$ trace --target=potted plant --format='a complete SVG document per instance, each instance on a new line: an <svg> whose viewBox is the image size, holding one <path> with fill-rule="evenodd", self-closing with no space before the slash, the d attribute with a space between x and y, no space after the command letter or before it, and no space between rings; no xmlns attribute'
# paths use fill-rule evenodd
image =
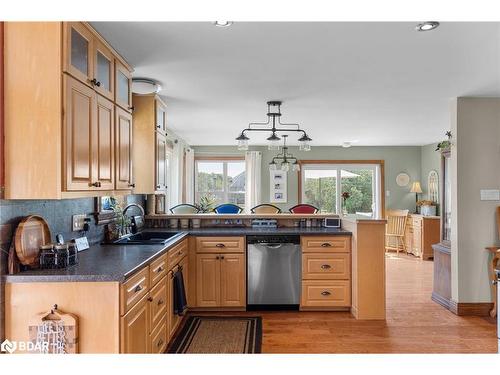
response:
<svg viewBox="0 0 500 375"><path fill-rule="evenodd" d="M215 196L214 196L210 194L207 194L202 196L196 206L199 209L200 213L207 213L212 211L214 207L216 200Z"/></svg>
<svg viewBox="0 0 500 375"><path fill-rule="evenodd" d="M346 216L348 213L346 205L347 198L348 200L350 196L350 193L346 191L344 191L341 196L342 196L343 201L342 210L344 216Z"/></svg>
<svg viewBox="0 0 500 375"><path fill-rule="evenodd" d="M448 139L438 143L437 147L435 151L443 152L444 151L448 150L451 146L452 145L451 141L452 135L451 131L448 131L444 134L446 135Z"/></svg>

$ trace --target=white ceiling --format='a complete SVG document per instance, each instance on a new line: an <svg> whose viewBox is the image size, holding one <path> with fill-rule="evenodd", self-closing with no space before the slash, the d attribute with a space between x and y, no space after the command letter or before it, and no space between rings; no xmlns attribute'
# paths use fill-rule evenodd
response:
<svg viewBox="0 0 500 375"><path fill-rule="evenodd" d="M191 145L234 145L236 135L252 121L266 121L266 100L282 100L282 122L299 122L313 140L313 145L339 145L344 141L358 140L357 145L424 145L440 140L449 126L449 100L458 96L500 96L500 23L442 23L438 29L430 32L415 32L413 23L386 23L236 22L229 28L217 28L209 22L98 22L92 24L135 68L134 76L158 79L163 85L161 94L168 104L168 126ZM251 137L250 144L264 144L264 137Z"/></svg>

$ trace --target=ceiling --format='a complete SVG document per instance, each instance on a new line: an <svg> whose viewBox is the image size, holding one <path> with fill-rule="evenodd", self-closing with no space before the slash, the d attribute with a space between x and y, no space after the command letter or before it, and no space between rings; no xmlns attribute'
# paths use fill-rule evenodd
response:
<svg viewBox="0 0 500 375"><path fill-rule="evenodd" d="M160 93L168 105L168 126L191 145L236 145L235 136L252 121L266 121L266 100L282 100L282 122L299 122L313 140L312 145L339 145L345 141L357 141L354 145L422 145L441 140L449 126L449 104L451 98L459 96L500 96L500 23L442 23L440 27L430 32L415 32L415 23L367 22L236 22L229 28L216 27L210 22L96 22L92 25L118 50L135 69L134 76L153 78L161 82L163 88ZM251 137L250 144L265 144L264 136Z"/></svg>

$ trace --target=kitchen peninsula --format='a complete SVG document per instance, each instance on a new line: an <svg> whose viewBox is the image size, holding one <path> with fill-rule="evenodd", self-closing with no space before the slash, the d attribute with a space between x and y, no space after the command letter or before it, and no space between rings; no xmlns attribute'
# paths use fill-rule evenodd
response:
<svg viewBox="0 0 500 375"><path fill-rule="evenodd" d="M172 274L179 269L183 272L189 311L244 311L247 305L246 290L246 236L270 233L295 235L299 236L302 253L302 281L300 310L350 311L356 319L385 319L385 274L384 237L385 221L354 217L343 217L342 228L299 228L285 225L293 220L307 218L321 218L317 215L233 215L242 220L243 226L237 228L211 227L206 223L216 219L228 219L229 215L195 215L203 218L200 229L178 229L154 228L156 220L171 220L175 215L160 215L146 216L147 232L177 232L163 244L133 245L102 244L93 246L80 254L79 264L65 270L34 270L6 276L6 338L14 340L28 340L29 318L55 304L63 310L77 315L80 319L79 348L80 353L163 353L181 325L182 318L174 313L172 301ZM274 229L258 229L245 225L250 219L277 217L281 227Z"/></svg>

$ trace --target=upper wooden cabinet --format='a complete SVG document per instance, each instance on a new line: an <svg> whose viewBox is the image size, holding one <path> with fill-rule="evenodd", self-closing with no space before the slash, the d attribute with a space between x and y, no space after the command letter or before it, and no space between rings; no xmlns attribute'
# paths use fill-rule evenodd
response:
<svg viewBox="0 0 500 375"><path fill-rule="evenodd" d="M133 94L133 105L134 109L133 113L134 133L133 158L135 166L140 162L141 168L136 168L135 173L135 185L134 192L139 194L168 193L168 174L169 162L168 157L169 153L173 148L173 144L166 136L166 106L157 95L137 95Z"/></svg>
<svg viewBox="0 0 500 375"><path fill-rule="evenodd" d="M132 189L132 122L129 105L124 106L115 99L116 75L117 69L128 77L127 87L128 103L130 105L130 67L89 24L81 22L5 22L4 29L5 110L5 199L56 199L104 195L116 190L124 191Z"/></svg>
<svg viewBox="0 0 500 375"><path fill-rule="evenodd" d="M133 110L132 103L131 81L132 77L130 71L120 62L116 61L115 66L115 100L117 104L129 112Z"/></svg>

